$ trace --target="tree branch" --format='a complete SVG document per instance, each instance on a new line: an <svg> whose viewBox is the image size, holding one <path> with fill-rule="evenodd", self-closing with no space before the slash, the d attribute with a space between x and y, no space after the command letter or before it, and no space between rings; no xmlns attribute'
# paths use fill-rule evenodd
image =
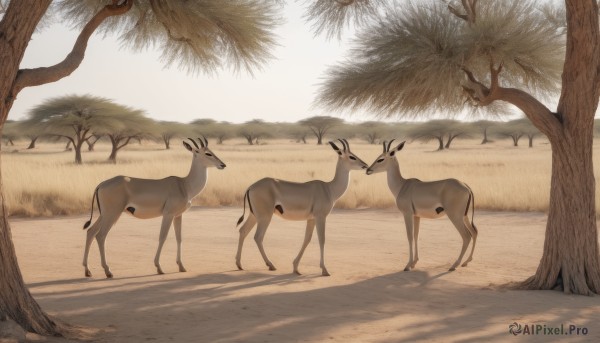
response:
<svg viewBox="0 0 600 343"><path fill-rule="evenodd" d="M133 0L127 0L121 3L117 1L113 1L111 5L107 5L95 15L84 27L78 37L71 51L64 60L53 66L19 70L18 74L12 87L11 93L15 96L25 87L36 86L57 81L69 75L79 67L84 57L89 39L98 27L106 18L125 13L132 7Z"/></svg>

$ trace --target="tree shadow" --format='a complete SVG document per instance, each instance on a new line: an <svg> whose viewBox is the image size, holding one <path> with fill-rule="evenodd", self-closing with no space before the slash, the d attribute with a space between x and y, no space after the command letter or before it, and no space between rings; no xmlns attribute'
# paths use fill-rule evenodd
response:
<svg viewBox="0 0 600 343"><path fill-rule="evenodd" d="M184 278L169 276L145 276L116 279L105 282L87 282L77 279L30 284L30 288L43 307L67 321L82 325L113 328L102 332L98 338L103 341L209 341L213 342L352 341L393 342L401 341L447 341L480 342L484 340L503 341L509 339L508 327L513 321L534 324L575 324L589 328L598 327L595 319L600 312L600 301L595 298L569 296L556 292L498 291L461 285L462 272L443 272L432 275L423 271L399 272L353 281L347 279L331 281L336 277L326 277L232 271L202 275L188 275ZM59 284L66 289L58 292L44 292L40 287ZM597 338L599 333L592 329L587 339Z"/></svg>

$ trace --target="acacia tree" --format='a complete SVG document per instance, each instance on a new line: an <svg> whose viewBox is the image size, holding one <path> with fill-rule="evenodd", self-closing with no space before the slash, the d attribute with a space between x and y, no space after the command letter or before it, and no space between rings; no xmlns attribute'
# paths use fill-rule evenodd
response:
<svg viewBox="0 0 600 343"><path fill-rule="evenodd" d="M107 132L118 129L121 125L119 121L118 114L110 100L103 98L87 95L82 96L74 95L60 97L50 99L35 107L28 114L28 118L25 122L28 126L42 128L46 134L64 138L68 140L72 143L75 154L75 163L82 164L82 157L81 150L84 143L94 135L101 132Z"/></svg>
<svg viewBox="0 0 600 343"><path fill-rule="evenodd" d="M120 126L114 129L105 131L104 133L109 139L111 143L111 151L108 160L116 164L116 162L118 151L128 145L133 140L141 141L143 139L149 138L153 136L156 130L156 125L154 121L146 117L141 110L137 110L124 106L114 104L115 108L114 111L119 114L117 119Z"/></svg>
<svg viewBox="0 0 600 343"><path fill-rule="evenodd" d="M523 128L520 122L512 121L508 121L510 122L503 123L495 127L493 131L494 135L505 138L512 138L513 146L517 147L520 139L525 135Z"/></svg>
<svg viewBox="0 0 600 343"><path fill-rule="evenodd" d="M309 128L314 135L316 136L318 145L322 145L323 138L327 133L328 131L337 126L343 124L343 120L339 118L327 116L316 116L304 119L298 122L298 124L303 125Z"/></svg>
<svg viewBox="0 0 600 343"><path fill-rule="evenodd" d="M475 128L479 129L483 136L482 140L480 144L486 144L491 142L493 141L489 139L488 134L491 128L492 128L499 123L497 121L483 120L479 120L472 123L472 124Z"/></svg>
<svg viewBox="0 0 600 343"><path fill-rule="evenodd" d="M469 127L463 123L455 120L433 120L425 123L418 124L409 131L409 135L412 139L427 142L431 140L437 140L438 144L438 150L449 149L455 138L462 137L468 137L470 133L469 131Z"/></svg>
<svg viewBox="0 0 600 343"><path fill-rule="evenodd" d="M249 145L258 144L260 138L270 137L272 134L270 127L272 125L259 119L255 119L239 125L237 132L238 135L246 139Z"/></svg>
<svg viewBox="0 0 600 343"><path fill-rule="evenodd" d="M178 137L183 137L188 136L191 130L187 125L179 122L167 121L160 121L157 125L157 134L165 145L165 149L170 149L170 143L173 138Z"/></svg>
<svg viewBox="0 0 600 343"><path fill-rule="evenodd" d="M167 66L178 63L189 71L203 71L213 72L222 66L250 70L264 63L270 55L269 51L274 41L272 30L277 21L272 2L256 0L225 1L215 0L193 1L144 1L124 0L86 1L70 0L60 1L58 10L61 20L72 20L81 30L71 50L63 61L51 66L29 69L20 69L21 62L34 32L51 4L51 0L15 0L2 7L0 26L0 128L4 125L15 100L22 89L57 81L69 75L78 68L84 57L89 39L95 31L120 34L121 41L131 47L142 50L148 47L160 47ZM57 335L74 332L74 329L46 315L26 288L17 262L0 182L0 318L9 317L27 330L46 335Z"/></svg>
<svg viewBox="0 0 600 343"><path fill-rule="evenodd" d="M506 1L449 0L444 3L430 0L418 4L396 1L385 9L386 16L369 22L360 28L347 61L329 69L317 102L329 109L364 109L387 116L412 114L424 116L435 111L458 113L470 104L483 108L499 102L511 104L522 110L530 121L549 139L552 149L552 164L549 208L543 254L535 275L517 286L528 289L562 289L565 293L588 294L600 293L600 269L595 207L595 183L592 160L593 122L600 94L600 39L597 0L565 0L565 8L556 8L554 2L540 3L532 0ZM344 27L353 17L340 21L330 19L345 6L364 5L364 1L317 1L326 7L310 17L313 22L336 28ZM560 88L560 96L556 110L552 110L537 99L541 96L556 94ZM365 1L375 5L381 1Z"/></svg>

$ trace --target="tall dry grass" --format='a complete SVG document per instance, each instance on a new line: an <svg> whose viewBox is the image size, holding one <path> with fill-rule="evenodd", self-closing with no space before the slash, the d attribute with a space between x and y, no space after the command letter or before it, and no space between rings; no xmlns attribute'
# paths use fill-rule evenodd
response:
<svg viewBox="0 0 600 343"><path fill-rule="evenodd" d="M73 153L62 151L63 145L42 144L38 149L27 151L24 143L10 147L2 155L2 176L6 202L11 215L38 216L85 213L89 211L93 190L99 182L116 175L125 175L144 178L160 178L171 175L183 176L188 173L191 156L178 142L170 150L165 150L159 145L135 145L120 153L118 165L107 163L109 146L98 145L95 152L84 152L84 165L73 164ZM481 146L477 141L457 141L449 151L434 152L436 144L409 143L398 156L403 176L426 180L457 178L467 183L474 190L477 209L528 211L543 211L547 209L550 179L550 148L546 141L538 140L533 148L521 147L515 148L506 140ZM256 180L268 176L299 182L314 179L330 180L333 176L337 156L328 145L300 144L278 141L258 146L248 146L239 141L223 145L211 144L211 148L228 166L223 170L210 169L207 187L194 201L195 206L241 206L245 189ZM349 189L336 205L340 208L393 208L394 200L387 187L385 174L368 175L354 170ZM381 146L351 142L353 152L370 164L381 152ZM596 167L600 165L595 156Z"/></svg>

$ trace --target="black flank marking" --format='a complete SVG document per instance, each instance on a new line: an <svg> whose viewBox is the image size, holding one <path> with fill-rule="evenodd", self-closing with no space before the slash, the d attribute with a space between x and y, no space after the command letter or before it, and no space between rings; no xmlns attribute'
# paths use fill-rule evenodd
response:
<svg viewBox="0 0 600 343"><path fill-rule="evenodd" d="M435 208L437 209L435 210L437 214L439 214L444 211L444 208L442 207L437 207L439 208Z"/></svg>
<svg viewBox="0 0 600 343"><path fill-rule="evenodd" d="M275 208L281 215L282 213L283 215L284 211L281 205L276 205Z"/></svg>
<svg viewBox="0 0 600 343"><path fill-rule="evenodd" d="M135 211L135 208L133 207L128 207L125 209L133 215Z"/></svg>

